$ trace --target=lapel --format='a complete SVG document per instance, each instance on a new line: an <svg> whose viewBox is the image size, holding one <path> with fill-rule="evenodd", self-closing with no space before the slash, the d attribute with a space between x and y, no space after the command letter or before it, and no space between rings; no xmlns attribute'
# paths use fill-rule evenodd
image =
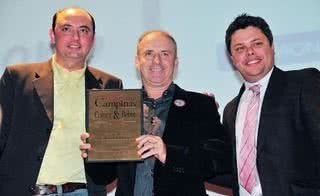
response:
<svg viewBox="0 0 320 196"><path fill-rule="evenodd" d="M258 132L257 147L257 153L262 150L264 145L267 140L268 137L270 137L270 127L274 126L274 118L270 118L274 112L274 109L277 108L283 107L280 102L280 98L284 91L285 87L285 75L283 71L276 67L274 67L274 69L270 78L265 94L263 101L260 115L260 119Z"/></svg>
<svg viewBox="0 0 320 196"><path fill-rule="evenodd" d="M177 134L179 135L181 134L174 132L178 130L178 129L174 127L176 126L182 121L188 121L187 117L191 115L188 111L189 102L186 91L185 91L175 84L175 88L173 97L172 102L170 105L170 109L169 110L165 127L164 132L162 137L166 144L167 143L172 143L171 140L173 140L173 144L177 138L175 138ZM183 103L184 100L184 105L179 106L179 103ZM169 130L171 131L166 131Z"/></svg>
<svg viewBox="0 0 320 196"><path fill-rule="evenodd" d="M39 68L34 71L34 77L32 81L32 82L37 93L45 110L47 115L51 122L53 122L53 78L52 63L52 59L50 59L50 60L40 65ZM85 81L86 89L101 89L103 88L102 81L98 76L97 79L91 71L91 68L88 67L85 72Z"/></svg>
<svg viewBox="0 0 320 196"><path fill-rule="evenodd" d="M223 120L229 121L227 123L230 127L226 130L229 130L229 134L231 137L231 142L234 147L232 148L233 158L234 156L233 162L233 166L235 169L235 175L237 175L237 169L236 150L236 131L235 127L236 119L237 112L240 100L241 97L245 89L245 88L244 84L243 84L238 94L232 102L233 102L230 106L230 112L228 115L228 117L224 116L224 118L227 118Z"/></svg>
<svg viewBox="0 0 320 196"><path fill-rule="evenodd" d="M34 72L34 78L32 82L37 93L40 99L45 110L47 115L51 122L53 122L53 74L51 65L52 59L50 59L50 60L40 65Z"/></svg>
<svg viewBox="0 0 320 196"><path fill-rule="evenodd" d="M85 83L86 89L101 89L105 88L103 86L103 82L101 78L97 76L94 75L94 73L90 67L87 67L86 71L85 72Z"/></svg>
<svg viewBox="0 0 320 196"><path fill-rule="evenodd" d="M235 129L236 117L239 104L240 100L240 99L242 95L245 90L245 88L244 84L243 84L238 94L233 101L235 102L232 104L231 105L230 112L230 116L229 118L231 119L229 124L230 126L230 130L232 130L232 133L229 134L233 136L234 143L235 141Z"/></svg>

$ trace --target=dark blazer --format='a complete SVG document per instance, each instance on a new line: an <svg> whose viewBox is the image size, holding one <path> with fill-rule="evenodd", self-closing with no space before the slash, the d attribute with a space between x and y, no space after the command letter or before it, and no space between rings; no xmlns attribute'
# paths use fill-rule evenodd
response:
<svg viewBox="0 0 320 196"><path fill-rule="evenodd" d="M257 143L257 167L262 188L263 196L315 196L320 195L320 74L318 70L314 69L306 69L298 71L283 71L275 67L269 81L265 94L262 107L261 112ZM235 123L238 106L240 98L245 89L243 85L238 96L225 106L223 121L225 127L229 132L232 138L233 145L234 169L235 167L234 176L237 176L236 163ZM238 181L236 179L234 196L238 196Z"/></svg>
<svg viewBox="0 0 320 196"><path fill-rule="evenodd" d="M220 122L220 117L218 113L214 99L208 96L192 92L185 91L176 85L172 103L170 107L163 136L162 138L167 147L167 154L166 163L162 164L159 160L156 160L154 168L154 189L153 191L155 196L201 196L206 195L204 184L204 179L218 172L230 171L232 164L227 165L227 151L231 149L226 140L226 134ZM116 192L116 196L133 196L135 180L136 164L132 162L119 164L118 175L118 186ZM181 100L185 101L185 105L180 107L175 104L175 100ZM228 162L231 163L231 158Z"/></svg>
<svg viewBox="0 0 320 196"><path fill-rule="evenodd" d="M35 185L42 161L48 142L51 130L53 126L53 76L51 60L41 63L18 65L9 66L5 70L0 82L0 102L3 112L3 120L0 127L0 196L26 196L31 195L31 192ZM93 68L88 67L85 72L85 81L86 89L122 88L122 83L120 79ZM94 183L99 183L100 179L101 171L105 170L104 175L111 174L107 165L91 164L85 164L89 193L94 196L101 195L105 196L105 186L94 186Z"/></svg>

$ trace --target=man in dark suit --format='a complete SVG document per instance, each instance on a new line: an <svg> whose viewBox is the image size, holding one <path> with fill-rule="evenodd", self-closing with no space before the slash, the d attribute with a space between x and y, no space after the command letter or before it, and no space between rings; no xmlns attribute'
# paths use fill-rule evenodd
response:
<svg viewBox="0 0 320 196"><path fill-rule="evenodd" d="M226 32L226 45L233 63L244 79L244 83L238 95L225 107L223 119L223 123L232 136L234 164L234 175L236 180L234 186L234 195L251 196L313 196L320 195L320 75L319 70L312 68L294 71L283 71L274 65L274 44L271 30L265 20L260 17L255 17L244 14L239 16L231 23Z"/></svg>
<svg viewBox="0 0 320 196"><path fill-rule="evenodd" d="M231 171L231 159L229 159L230 149L228 144L226 134L220 122L220 117L218 113L214 98L198 93L187 91L181 88L173 82L173 77L178 65L177 48L174 38L168 33L161 31L150 31L143 34L138 41L137 54L135 61L137 69L140 73L143 85L144 99L144 132L142 136L137 139L138 153L144 161L138 162L118 163L118 183L116 192L116 196L148 196L152 195L163 196L202 196L206 195L204 183L205 178L220 172ZM83 144L80 148L87 149L91 147L87 144ZM88 134L83 134L81 139L85 139Z"/></svg>
<svg viewBox="0 0 320 196"><path fill-rule="evenodd" d="M122 88L122 83L120 79L91 67L86 64L87 57L94 43L95 25L93 17L85 10L75 7L59 10L54 16L49 35L52 43L55 47L55 52L50 60L40 63L24 64L8 66L5 70L0 82L0 105L2 109L2 120L0 130L0 196L54 195L63 194L83 196L87 195L98 196L105 196L105 185L95 186L95 184L101 183L99 177L103 169L105 178L110 173L108 165L90 164L84 164L78 150L80 133L85 129L85 93L86 89Z"/></svg>

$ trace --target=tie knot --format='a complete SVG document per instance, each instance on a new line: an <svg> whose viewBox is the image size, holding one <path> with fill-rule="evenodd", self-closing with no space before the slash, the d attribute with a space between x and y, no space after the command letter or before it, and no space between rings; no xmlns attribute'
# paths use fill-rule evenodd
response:
<svg viewBox="0 0 320 196"><path fill-rule="evenodd" d="M256 85L250 87L249 90L250 90L255 94L259 94L260 93L260 89L261 85L260 84L256 84Z"/></svg>

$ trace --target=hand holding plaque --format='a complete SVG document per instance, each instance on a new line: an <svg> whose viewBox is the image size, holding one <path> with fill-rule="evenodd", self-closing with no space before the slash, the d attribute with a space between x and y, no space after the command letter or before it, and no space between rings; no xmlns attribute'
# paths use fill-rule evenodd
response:
<svg viewBox="0 0 320 196"><path fill-rule="evenodd" d="M137 152L137 144L135 139L141 135L142 131L143 114L142 109L142 94L140 89L132 89L128 90L87 90L87 129L90 134L88 141L92 146L92 148L88 153L87 161L95 162L106 161L128 161L141 160Z"/></svg>

